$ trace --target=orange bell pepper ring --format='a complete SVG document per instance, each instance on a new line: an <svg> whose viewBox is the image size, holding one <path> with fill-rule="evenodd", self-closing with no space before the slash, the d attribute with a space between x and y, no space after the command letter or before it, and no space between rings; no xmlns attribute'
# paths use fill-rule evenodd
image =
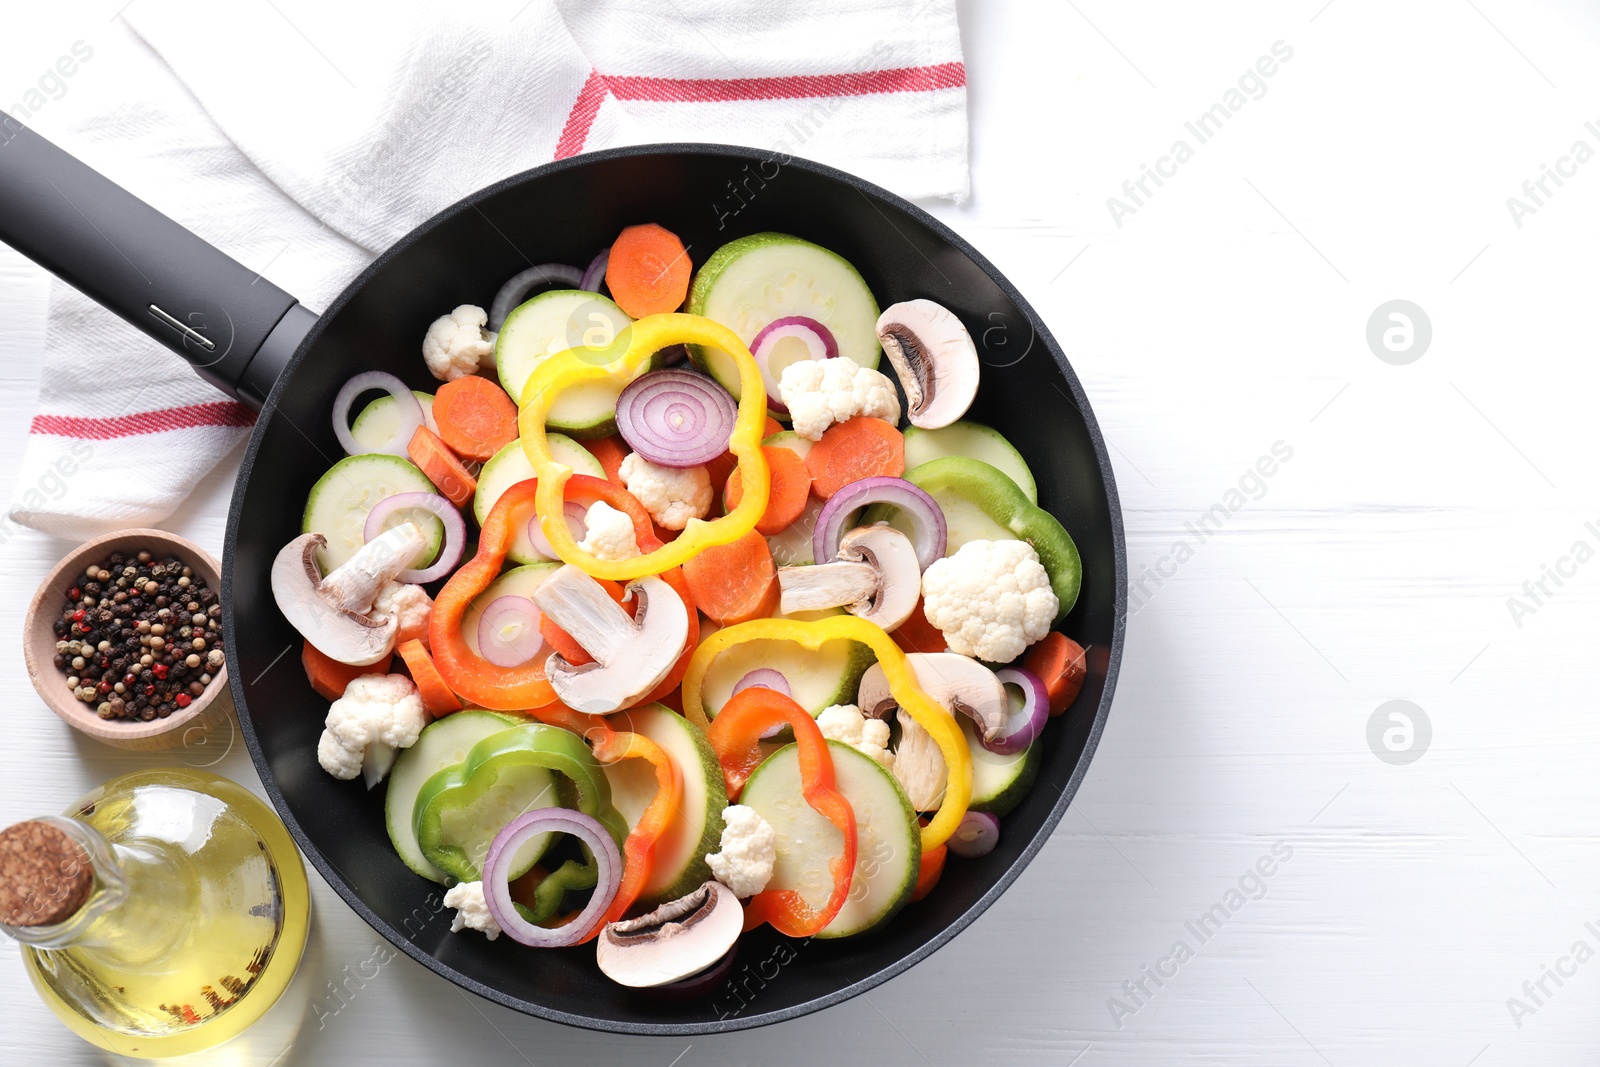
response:
<svg viewBox="0 0 1600 1067"><path fill-rule="evenodd" d="M828 901L820 910L814 909L795 889L764 890L745 903L745 930L765 922L789 937L811 937L830 925L848 899L856 866L858 839L853 808L835 786L834 766L828 744L808 712L787 695L768 688L752 687L732 696L709 726L706 737L721 763L730 801L736 801L743 787L764 756L760 746L761 735L775 726L790 725L796 738L803 796L807 803L839 830L844 840L840 855L828 861L834 885Z"/></svg>
<svg viewBox="0 0 1600 1067"><path fill-rule="evenodd" d="M760 446L766 424L766 393L760 370L745 344L729 329L702 316L674 313L647 316L632 323L626 350L601 363L594 349L569 349L550 356L536 366L522 390L519 431L523 449L537 477L536 509L544 536L561 560L577 566L593 577L623 581L660 573L685 563L705 548L730 543L750 532L767 508L771 476ZM623 385L635 378L656 351L680 343L698 344L725 352L738 367L740 386L737 417L727 448L737 459L742 495L737 508L715 520L692 519L674 540L647 551L641 541L642 555L626 560L601 560L580 548L564 521L564 485L574 472L552 456L546 433L546 420L553 403L567 388L599 382Z"/></svg>

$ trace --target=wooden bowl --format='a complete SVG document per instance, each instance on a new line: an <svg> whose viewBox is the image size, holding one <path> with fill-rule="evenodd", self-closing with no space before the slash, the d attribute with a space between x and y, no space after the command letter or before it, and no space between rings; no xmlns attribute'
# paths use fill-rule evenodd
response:
<svg viewBox="0 0 1600 1067"><path fill-rule="evenodd" d="M158 556L170 554L184 561L220 598L221 580L219 563L197 545L177 535L157 529L132 529L99 537L82 545L62 559L40 585L28 607L23 626L24 656L31 683L50 710L75 729L103 743L128 749L155 750L178 746L198 728L203 734L223 724L232 702L220 696L228 692L226 665L218 669L203 694L167 718L148 721L102 720L93 707L76 699L53 662L58 639L52 629L70 588L78 583L87 564L103 562L113 551L130 555L146 549Z"/></svg>

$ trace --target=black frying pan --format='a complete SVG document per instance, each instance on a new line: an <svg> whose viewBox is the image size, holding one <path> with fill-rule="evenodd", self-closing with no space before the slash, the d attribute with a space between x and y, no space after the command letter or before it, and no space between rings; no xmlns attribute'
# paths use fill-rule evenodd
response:
<svg viewBox="0 0 1600 1067"><path fill-rule="evenodd" d="M537 168L475 193L424 223L375 260L321 316L9 118L0 114L0 238L190 360L203 377L261 411L238 477L227 530L222 578L230 679L244 737L268 794L307 857L354 910L405 953L464 988L519 1011L564 1023L616 1032L687 1035L747 1028L796 1017L860 994L926 957L978 917L1020 873L1061 818L1084 775L1109 710L1121 653L1125 616L1125 545L1111 465L1085 393L1056 343L1021 296L984 257L930 215L880 188L827 166L750 149L690 144L645 146L595 153ZM698 262L726 240L765 230L789 231L837 251L859 268L881 304L927 296L955 310L979 344L985 371L972 417L996 426L1022 451L1037 478L1041 504L1059 516L1078 544L1085 568L1081 598L1063 628L1089 649L1087 681L1074 707L1045 730L1043 767L1033 791L1004 822L999 846L983 859L950 863L937 890L876 933L842 941L791 942L766 927L744 936L733 978L700 1001L662 1004L602 978L591 947L535 952L503 939L453 935L436 887L408 871L391 849L383 826L381 793L324 774L314 754L327 704L311 692L291 653L301 641L275 608L267 580L273 555L299 532L301 508L312 482L341 455L329 418L331 399L344 381L361 370L385 369L420 389L434 388L419 351L430 320L461 303L485 304L505 279L535 261L585 263L626 224L657 221L681 235Z"/></svg>

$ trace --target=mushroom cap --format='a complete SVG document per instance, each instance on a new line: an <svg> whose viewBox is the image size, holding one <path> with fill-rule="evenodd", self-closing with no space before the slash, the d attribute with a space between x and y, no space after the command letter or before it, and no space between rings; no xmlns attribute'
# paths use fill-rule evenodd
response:
<svg viewBox="0 0 1600 1067"><path fill-rule="evenodd" d="M271 573L271 584L275 600L284 616L296 630L320 652L339 662L359 666L374 664L393 650L397 623L388 615L375 619L339 604L322 589L322 581L314 555L326 542L322 534L308 533L296 538L284 546L275 557Z"/></svg>
<svg viewBox="0 0 1600 1067"><path fill-rule="evenodd" d="M659 986L682 980L711 967L734 946L743 929L743 908L731 890L715 881L707 881L690 893L637 918L607 924L597 939L597 962L602 972L621 985L637 988Z"/></svg>
<svg viewBox="0 0 1600 1067"><path fill-rule="evenodd" d="M841 539L838 556L841 561L864 562L874 568L879 577L875 593L868 599L851 605L849 611L889 632L901 625L915 610L921 591L921 569L915 548L905 534L885 523L853 529Z"/></svg>
<svg viewBox="0 0 1600 1067"><path fill-rule="evenodd" d="M634 616L610 598L597 581L578 568L568 564L558 570L532 594L537 606L594 658L589 664L573 665L557 652L546 660L546 674L558 698L569 707L590 714L608 714L630 706L659 685L683 653L688 634L688 612L675 590L657 575L637 579L625 587L629 596L638 597Z"/></svg>
<svg viewBox="0 0 1600 1067"><path fill-rule="evenodd" d="M894 304L882 311L876 326L880 341L907 397L907 416L912 425L931 430L951 424L963 416L975 398L980 378L980 364L974 343L962 321L939 303L924 298Z"/></svg>
<svg viewBox="0 0 1600 1067"><path fill-rule="evenodd" d="M976 660L954 653L908 653L907 657L919 685L929 697L954 714L964 714L971 718L987 740L997 737L1006 724L1009 706L1004 686L992 671ZM863 675L858 691L858 705L865 715L881 718L897 706L881 667L875 663Z"/></svg>

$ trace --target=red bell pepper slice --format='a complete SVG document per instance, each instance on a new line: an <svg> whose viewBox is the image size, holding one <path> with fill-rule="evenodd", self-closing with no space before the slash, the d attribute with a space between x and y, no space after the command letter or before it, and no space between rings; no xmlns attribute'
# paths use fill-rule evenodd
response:
<svg viewBox="0 0 1600 1067"><path fill-rule="evenodd" d="M743 786L764 757L759 742L765 731L786 724L792 727L797 744L803 795L809 805L842 832L843 851L828 864L835 883L830 898L821 910L814 910L795 890L766 890L751 898L745 905L745 930L767 922L781 933L793 937L812 937L831 923L848 898L856 864L858 846L855 817L848 800L836 790L833 760L826 741L810 715L790 697L767 687L752 687L732 696L712 721L706 735L722 767L730 801L737 800Z"/></svg>

